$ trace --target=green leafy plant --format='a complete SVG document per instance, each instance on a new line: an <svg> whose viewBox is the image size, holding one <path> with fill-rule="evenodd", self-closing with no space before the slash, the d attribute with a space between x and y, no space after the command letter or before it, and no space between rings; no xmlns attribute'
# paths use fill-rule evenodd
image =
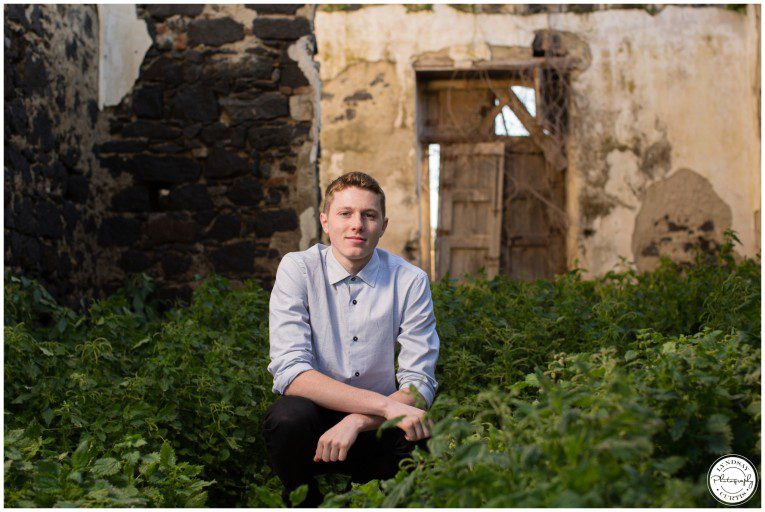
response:
<svg viewBox="0 0 765 512"><path fill-rule="evenodd" d="M460 284L446 279L431 285L441 349L436 374L441 386L428 415L436 421L426 452L416 449L391 480L351 483L346 475L328 475L318 478L326 506L391 507L712 506L703 480L709 465L721 453L740 452L760 466L760 261L736 256L737 235L730 231L717 256L698 254L693 264L678 265L664 258L656 271L641 274L628 269L587 281L578 268L549 281L524 282L479 276ZM191 301L162 312L153 298L153 281L136 275L119 291L79 312L60 305L34 280L5 273L5 505L17 507L92 506L127 507L283 507L282 484L269 467L261 432L262 417L274 398L268 366L268 292L250 281L235 289L219 275L198 282ZM296 490L291 502L300 502L302 490Z"/></svg>

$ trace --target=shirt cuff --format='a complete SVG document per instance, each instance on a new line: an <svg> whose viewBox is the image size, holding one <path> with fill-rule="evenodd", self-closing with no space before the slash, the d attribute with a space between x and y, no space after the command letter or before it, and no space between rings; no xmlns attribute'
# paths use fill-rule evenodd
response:
<svg viewBox="0 0 765 512"><path fill-rule="evenodd" d="M408 389L410 384L415 386L415 387L425 400L427 409L431 406L434 398L435 392L431 389L429 385L423 381L410 380L399 383L399 390L404 389Z"/></svg>
<svg viewBox="0 0 765 512"><path fill-rule="evenodd" d="M298 362L282 371L279 375L274 378L274 383L272 391L283 396L286 389L298 375L306 371L314 369L308 362Z"/></svg>

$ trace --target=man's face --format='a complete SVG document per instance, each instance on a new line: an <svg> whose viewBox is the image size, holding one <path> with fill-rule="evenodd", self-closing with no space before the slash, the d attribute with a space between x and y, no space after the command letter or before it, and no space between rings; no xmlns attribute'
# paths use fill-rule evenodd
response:
<svg viewBox="0 0 765 512"><path fill-rule="evenodd" d="M380 198L375 192L353 187L349 187L335 193L327 214L321 212L320 219L324 232L328 234L332 245L342 256L349 260L364 260L371 256L387 226L387 219L383 218L381 209Z"/></svg>

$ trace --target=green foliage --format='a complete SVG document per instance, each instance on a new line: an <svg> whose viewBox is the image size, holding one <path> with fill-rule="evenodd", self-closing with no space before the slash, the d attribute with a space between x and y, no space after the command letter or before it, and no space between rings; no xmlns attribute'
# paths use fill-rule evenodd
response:
<svg viewBox="0 0 765 512"><path fill-rule="evenodd" d="M51 443L32 430L17 429L5 432L5 451L6 507L195 507L204 505L208 496L204 488L214 483L196 478L203 467L176 462L171 445L165 441L159 453L141 453L141 448L148 444L138 435L130 435L107 451L111 456L96 458L100 451L86 436L72 453L66 452L60 453L47 447Z"/></svg>
<svg viewBox="0 0 765 512"><path fill-rule="evenodd" d="M472 4L446 4L450 7L458 11L465 13L475 13L476 11L476 5Z"/></svg>
<svg viewBox="0 0 765 512"><path fill-rule="evenodd" d="M716 259L699 254L693 265L679 266L665 259L655 272L640 274L629 270L586 281L578 268L553 280L524 283L500 277L490 281L480 277L459 285L447 279L432 286L441 350L436 376L442 386L430 412L436 423L427 453L416 450L392 480L351 483L342 475L321 476L319 489L328 494L323 506L406 507L712 506L703 480L709 465L721 453L737 452L760 464L760 262L734 258L735 234L731 234ZM128 507L281 507L283 486L268 466L261 433L261 419L273 399L268 364L268 293L251 282L233 290L226 279L214 276L198 284L191 302L161 314L152 300L153 282L143 275L132 279L124 289L78 313L60 305L33 280L5 274L5 505L18 507L89 506ZM298 488L290 499L300 503L305 491ZM397 428L395 418L384 427Z"/></svg>
<svg viewBox="0 0 765 512"><path fill-rule="evenodd" d="M407 13L429 11L433 11L433 4L404 4L405 9Z"/></svg>
<svg viewBox="0 0 765 512"><path fill-rule="evenodd" d="M704 477L709 466L720 454L738 450L755 455L760 449L754 442L759 433L759 352L737 337L708 331L692 337L665 338L657 333L644 333L627 365L612 347L589 353L556 355L544 371L537 370L504 392L495 387L478 394L474 404L441 404L436 412L442 417L428 443L429 454L417 450L408 464L412 472L401 471L390 481L354 485L350 492L328 497L323 506L344 507L678 507L713 506L715 502L707 492ZM743 425L739 445L733 444L735 424ZM675 429L676 422L685 422L687 429Z"/></svg>
<svg viewBox="0 0 765 512"><path fill-rule="evenodd" d="M59 306L33 281L6 275L5 377L6 428L25 428L32 420L39 423L42 439L61 453L75 450L82 434L87 433L102 450L131 434L141 435L152 451L170 450L169 440L174 450L173 456L200 470L200 478L217 483L209 490L219 503L242 503L253 480L263 484L271 477L260 437L260 421L273 396L268 372L267 295L260 287L249 282L233 294L224 278L214 277L200 284L190 306L171 310L161 318L153 304L147 301L152 282L142 277L110 298L95 302L81 315ZM152 503L180 503L180 497L156 495L169 487L153 491ZM188 499L204 501L204 495L189 495Z"/></svg>
<svg viewBox="0 0 765 512"><path fill-rule="evenodd" d="M614 9L632 9L643 10L649 14L649 15L653 16L659 13L663 7L661 4L612 4L608 7Z"/></svg>
<svg viewBox="0 0 765 512"><path fill-rule="evenodd" d="M745 14L747 9L747 4L726 4L725 7L726 10L730 10L736 12L740 14Z"/></svg>
<svg viewBox="0 0 765 512"><path fill-rule="evenodd" d="M361 4L324 4L320 5L320 10L327 12L346 12L353 11L361 9L365 5Z"/></svg>
<svg viewBox="0 0 765 512"><path fill-rule="evenodd" d="M609 345L624 354L642 329L649 327L664 335L692 334L708 328L729 333L737 330L753 346L760 346L760 264L752 260L735 263L732 253L733 239L729 239L716 261L705 261L700 254L695 265L682 267L665 258L655 272L639 274L633 270L612 272L597 280L583 280L579 268L557 277L552 281L520 282L501 276L491 281L479 278L458 286L446 278L432 287L438 330L446 350L442 351L437 371L443 392L462 397L471 396L494 384L504 390L547 361L556 352L579 352Z"/></svg>

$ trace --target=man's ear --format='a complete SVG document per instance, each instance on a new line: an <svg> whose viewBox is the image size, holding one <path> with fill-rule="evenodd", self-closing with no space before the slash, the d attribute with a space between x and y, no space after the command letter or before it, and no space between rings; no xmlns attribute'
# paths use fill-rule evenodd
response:
<svg viewBox="0 0 765 512"><path fill-rule="evenodd" d="M387 216L384 220L382 230L380 236L382 237L387 227L389 218L388 220Z"/></svg>
<svg viewBox="0 0 765 512"><path fill-rule="evenodd" d="M323 230L327 235L328 233L328 229L327 224L328 220L327 216L324 212L320 212L320 222Z"/></svg>

